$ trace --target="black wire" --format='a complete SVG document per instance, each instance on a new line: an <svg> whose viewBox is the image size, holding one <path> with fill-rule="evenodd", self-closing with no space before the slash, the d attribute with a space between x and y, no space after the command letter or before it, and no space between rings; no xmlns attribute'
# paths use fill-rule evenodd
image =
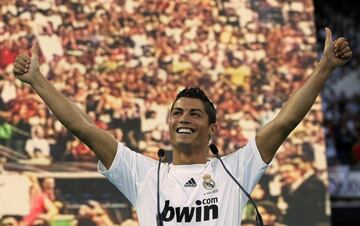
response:
<svg viewBox="0 0 360 226"><path fill-rule="evenodd" d="M161 148L158 152L159 161L158 165L157 174L157 218L156 216L157 224L159 226L163 226L162 215L161 217L160 210L160 167L162 162L162 158L165 154L165 153Z"/></svg>
<svg viewBox="0 0 360 226"><path fill-rule="evenodd" d="M249 193L245 191L245 190L235 178L228 170L222 160L219 156L220 155L216 154L217 158L219 159L225 170L235 182L240 188L251 202L254 208L255 208L256 214L256 221L259 226L264 226L263 224L263 220L260 213L259 212L255 202L251 197Z"/></svg>

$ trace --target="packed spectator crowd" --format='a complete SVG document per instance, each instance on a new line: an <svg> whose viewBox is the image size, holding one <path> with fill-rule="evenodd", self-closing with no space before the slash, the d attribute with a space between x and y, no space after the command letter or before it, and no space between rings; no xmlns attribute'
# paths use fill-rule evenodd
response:
<svg viewBox="0 0 360 226"><path fill-rule="evenodd" d="M360 71L360 26L355 22L360 19L357 13L360 7L356 1L349 1L345 4L338 5L336 1L330 1L326 4L323 4L319 1L315 1L316 11L316 18L317 26L321 27L327 24L331 24L334 29L334 34L337 36L344 34L349 38L353 50L354 56L350 63L344 67L336 71L326 85L323 95L324 123L326 130L327 151L329 158L329 165L334 166L341 164L352 165L359 168L360 158L360 92L353 92L349 93L345 91L341 92L336 92L335 87L344 79L352 75L358 79ZM319 51L322 47L321 40L324 40L324 35L319 28L317 34L319 41ZM343 87L346 89L351 89L351 87Z"/></svg>
<svg viewBox="0 0 360 226"><path fill-rule="evenodd" d="M353 196L358 188L358 182L349 180L351 171L355 172L359 170L360 164L360 95L358 88L360 82L359 78L360 70L360 26L355 22L360 19L358 13L360 6L357 1L350 0L343 4L337 4L340 2L330 0L325 3L321 1L314 0L317 31L318 47L319 56L323 47L324 35L320 28L329 25L332 27L335 36L345 35L350 41L353 51L354 56L350 63L336 70L326 84L322 96L325 134L326 138L326 151L328 160L329 180L329 191L334 198L340 198L344 196Z"/></svg>
<svg viewBox="0 0 360 226"><path fill-rule="evenodd" d="M2 122L0 128L0 144L10 148L27 157L18 161L24 164L48 165L52 163L66 161L95 162L96 158L88 148L65 130L30 87L15 80L11 65L18 53L27 51L35 41L39 43L43 57L41 70L59 90L84 109L98 126L109 131L119 140L135 151L156 158L156 152L160 147L170 151L170 145L167 130L167 115L171 102L182 87L189 85L198 85L205 90L217 107L219 124L215 142L223 156L228 154L245 144L262 126L273 118L287 99L311 72L317 58L313 4L311 0L284 1L225 1L223 6L217 1L201 0L183 1L145 0L75 1L7 0L2 2L0 12L0 118ZM322 128L323 119L321 102L319 98L307 117L296 129L280 149L259 189L264 213L269 212L269 221L274 218L287 225L290 198L279 195L294 183L300 184L309 170L322 179L326 178L325 141ZM327 136L334 122L325 117ZM245 217L250 222L253 217L251 207ZM81 214L89 216L88 205L83 208ZM354 31L350 38L358 37L359 33ZM325 204L325 198L318 198L319 202ZM325 184L321 179L319 192ZM98 225L112 225L109 223L94 223ZM289 171L296 171L296 175L289 175ZM288 164L289 157L295 164ZM345 30L343 34L348 35L349 31Z"/></svg>
<svg viewBox="0 0 360 226"><path fill-rule="evenodd" d="M314 24L311 19L313 10L311 1L279 2L266 2L256 1L240 3L229 2L224 9L211 1L174 2L156 1L115 1L78 3L58 0L51 3L42 1L6 1L2 6L1 70L3 79L1 83L1 112L4 123L4 135L2 143L33 158L46 158L56 161L68 160L87 161L94 160L94 156L62 128L30 88L16 81L11 73L11 64L18 53L28 50L35 41L39 42L44 58L42 70L58 89L70 97L87 112L99 127L107 129L138 152L146 153L161 147L169 147L166 122L168 108L179 89L190 84L204 87L218 108L220 126L216 142L225 155L245 144L248 138L254 135L259 128L271 119L293 91L311 71L316 57L315 52ZM310 121L321 121L320 112L316 109L310 113Z"/></svg>

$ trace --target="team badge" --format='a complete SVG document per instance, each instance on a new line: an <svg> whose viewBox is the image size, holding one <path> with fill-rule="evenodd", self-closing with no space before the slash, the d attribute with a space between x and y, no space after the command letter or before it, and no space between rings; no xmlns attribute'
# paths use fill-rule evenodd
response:
<svg viewBox="0 0 360 226"><path fill-rule="evenodd" d="M206 174L204 175L203 176L203 187L208 190L212 190L215 188L215 184L216 185L214 180L210 178L212 177L211 176L207 174Z"/></svg>

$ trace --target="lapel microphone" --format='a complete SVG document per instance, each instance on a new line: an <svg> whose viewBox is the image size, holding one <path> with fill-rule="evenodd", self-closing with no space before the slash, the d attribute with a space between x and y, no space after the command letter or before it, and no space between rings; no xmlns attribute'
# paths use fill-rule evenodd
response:
<svg viewBox="0 0 360 226"><path fill-rule="evenodd" d="M218 149L215 144L210 144L209 147L211 151L217 158L221 163L223 167L228 174L239 187L251 202L256 212L256 221L258 226L264 226L262 217L261 216L258 210L255 202L250 195L240 184L235 178L229 171L226 167L219 155L218 153L219 153Z"/></svg>
<svg viewBox="0 0 360 226"><path fill-rule="evenodd" d="M158 152L159 161L158 165L157 174L157 215L156 219L157 223L157 226L163 226L162 215L161 217L160 208L160 168L162 161L162 159L165 155L165 151L163 149L159 149Z"/></svg>

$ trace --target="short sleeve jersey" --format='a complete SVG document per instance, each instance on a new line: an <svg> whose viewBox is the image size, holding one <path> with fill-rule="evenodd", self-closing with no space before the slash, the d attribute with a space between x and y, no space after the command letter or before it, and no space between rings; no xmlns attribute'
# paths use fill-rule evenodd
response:
<svg viewBox="0 0 360 226"><path fill-rule="evenodd" d="M204 164L184 165L177 165L165 163L161 164L160 173L160 210L163 218L164 226L178 226L182 225L187 226L191 225L198 226L239 226L241 222L241 218L245 204L248 201L246 196L226 172L218 159L214 158ZM157 171L158 161L154 160L132 151L121 143L118 143L117 153L108 171L100 161L97 170L102 174L120 190L137 210L140 225L145 226L156 226L157 202ZM228 169L240 183L249 194L263 174L268 165L264 163L257 148L254 137L246 146L222 158Z"/></svg>

